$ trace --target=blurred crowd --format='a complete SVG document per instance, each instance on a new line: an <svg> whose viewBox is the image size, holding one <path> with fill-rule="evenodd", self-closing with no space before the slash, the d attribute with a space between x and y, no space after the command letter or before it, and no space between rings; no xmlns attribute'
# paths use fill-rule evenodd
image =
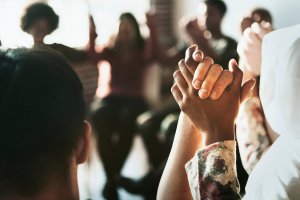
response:
<svg viewBox="0 0 300 200"><path fill-rule="evenodd" d="M213 182L214 186L204 191L206 174L199 171L191 176L198 177L200 182L195 186L189 176L189 183L193 199L237 199L244 195L248 177L280 135L266 119L259 92L263 50L262 46L265 35L274 31L272 15L268 10L260 7L248 11L240 20L241 41L237 41L221 32L222 21L227 12L227 5L221 0L205 0L200 2L201 12L193 18L184 16L178 25L187 37L182 46L167 46L161 41L157 25L157 14L150 12L145 14L150 35L146 38L142 36L139 23L132 13L127 12L120 15L118 23L118 32L112 35L107 45L99 47L96 42L98 35L93 16L89 15L89 41L84 49L75 49L59 43L46 44L43 39L58 28L59 17L51 7L44 3L35 3L28 6L20 20L21 29L32 36L34 43L30 49L1 50L0 57L0 128L1 132L0 155L5 159L0 159L0 199L79 199L76 177L76 165L87 160L89 153L89 133L92 132L96 144L95 149L104 166L105 176L105 186L99 189L99 197L111 200L120 199L117 188L122 188L130 193L143 196L146 200L159 199L187 199L192 197L178 195L186 189L184 185L181 190L176 188L185 184L180 182L181 174L172 181L170 176L176 176L176 156L180 162L180 152L172 153L177 147L173 137L185 126L179 124L184 113L199 131L203 129L197 126L193 117L194 112L206 112L204 108L197 111L193 101L189 104L185 101L182 87L186 84L179 77L184 78L188 81L188 76L194 76L192 80L193 90L197 97L211 101L219 98L227 91L226 87L236 80L236 64L243 70L242 84L251 86L251 93L239 109L234 128L238 148L230 153L237 154L231 164L236 166L235 170L239 192L234 189L235 195L226 197L227 187L236 187L231 185L224 188ZM159 99L155 104L149 103L146 93L146 82L149 78L149 72L156 64L174 73L175 82L172 91L174 98ZM121 171L132 147L135 135L141 136L146 151L150 169L143 177L136 179L122 175ZM194 140L196 150L202 147L205 140L204 136ZM192 73L183 71L177 63L181 60ZM226 113L218 117L225 123L228 117ZM167 79L173 84L173 74L168 74ZM177 167L185 174L184 165ZM161 95L172 96L170 92ZM225 79L233 75L233 80ZM222 106L213 109L223 110ZM216 192L211 195L208 191ZM222 156L215 153L222 160ZM192 151L193 157L196 151Z"/></svg>

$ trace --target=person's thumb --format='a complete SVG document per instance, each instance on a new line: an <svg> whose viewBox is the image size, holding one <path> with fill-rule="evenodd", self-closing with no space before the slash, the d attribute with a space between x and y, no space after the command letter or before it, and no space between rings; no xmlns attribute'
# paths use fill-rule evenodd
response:
<svg viewBox="0 0 300 200"><path fill-rule="evenodd" d="M252 93L256 82L255 79L251 79L249 80L243 84L241 94L241 100L240 98L241 103L248 99L251 95Z"/></svg>

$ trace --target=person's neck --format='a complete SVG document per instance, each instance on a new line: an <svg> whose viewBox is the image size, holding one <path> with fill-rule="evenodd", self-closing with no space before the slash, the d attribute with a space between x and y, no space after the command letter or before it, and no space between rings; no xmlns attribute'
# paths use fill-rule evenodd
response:
<svg viewBox="0 0 300 200"><path fill-rule="evenodd" d="M120 51L122 52L126 52L130 51L129 52L134 49L135 49L134 47L134 43L133 43L129 41L127 42L118 42L118 44L116 46L119 52Z"/></svg>
<svg viewBox="0 0 300 200"><path fill-rule="evenodd" d="M223 35L220 28L214 30L210 30L211 34L212 34L212 38L218 39L223 37Z"/></svg>
<svg viewBox="0 0 300 200"><path fill-rule="evenodd" d="M11 200L41 200L39 199L48 200L57 200L62 199L75 200L79 200L79 192L77 180L77 166L74 166L71 170L70 176L65 180L60 180L62 179L58 176L54 176L49 179L48 183L47 183L42 187L45 189L43 189L36 195L32 197L25 197L15 196L8 198Z"/></svg>
<svg viewBox="0 0 300 200"><path fill-rule="evenodd" d="M34 45L43 45L44 44L44 40L34 40Z"/></svg>
<svg viewBox="0 0 300 200"><path fill-rule="evenodd" d="M76 185L71 183L73 182L70 180L66 181L68 182L64 182L64 181L60 183L56 182L54 182L51 184L42 192L35 198L32 200L37 200L41 199L46 200L55 200L62 199L79 200L79 195L78 191L77 180L76 181Z"/></svg>

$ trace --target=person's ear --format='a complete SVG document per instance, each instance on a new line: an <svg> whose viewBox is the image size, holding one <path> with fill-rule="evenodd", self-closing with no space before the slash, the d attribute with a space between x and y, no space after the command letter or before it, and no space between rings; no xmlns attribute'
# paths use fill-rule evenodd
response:
<svg viewBox="0 0 300 200"><path fill-rule="evenodd" d="M77 164L80 164L85 162L88 158L90 150L91 136L91 126L89 122L85 121L84 122L84 135L81 136L78 143L76 150L76 160Z"/></svg>

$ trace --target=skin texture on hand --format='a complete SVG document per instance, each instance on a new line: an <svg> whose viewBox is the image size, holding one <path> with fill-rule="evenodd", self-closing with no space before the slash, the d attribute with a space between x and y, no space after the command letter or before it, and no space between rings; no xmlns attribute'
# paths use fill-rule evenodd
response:
<svg viewBox="0 0 300 200"><path fill-rule="evenodd" d="M179 67L180 71L176 71L174 74L175 83L171 90L174 97L182 111L188 116L202 135L204 139L204 144L207 145L215 142L234 139L234 126L240 103L244 99L240 97L249 95L254 85L255 81L251 80L245 83L243 87L241 86L243 75L242 71L238 67L235 61L230 61L230 67L232 71L233 79L232 83L228 88L224 90L220 98L216 100L204 99L199 98L197 90L192 86L193 76L192 71L196 72L197 70L193 65L197 64L197 61L187 58L187 55L193 55L193 51L189 48L186 55L186 60L181 60L179 63ZM210 85L217 83L222 73L214 73L210 76L205 75L206 78L202 81L205 83L207 77L212 77L211 81L201 85L207 88L214 88ZM209 74L210 69L219 69L219 66L214 65L211 63L207 63L213 68L209 68L208 73ZM193 47L194 52L198 49Z"/></svg>
<svg viewBox="0 0 300 200"><path fill-rule="evenodd" d="M233 81L233 75L232 70L233 72L232 66L237 65L236 61L232 59L229 63L229 67L230 71L228 70L224 70L220 65L214 64L213 58L208 57L204 57L203 51L200 51L196 45L193 45L187 49L185 57L185 63L190 72L193 74L193 78L192 82L194 89L199 90L198 94L200 98L205 99L209 98L213 100L218 100L227 87L231 85ZM243 85L241 96L241 102L243 102L248 96L249 87L253 84L254 80L250 80L250 83Z"/></svg>

